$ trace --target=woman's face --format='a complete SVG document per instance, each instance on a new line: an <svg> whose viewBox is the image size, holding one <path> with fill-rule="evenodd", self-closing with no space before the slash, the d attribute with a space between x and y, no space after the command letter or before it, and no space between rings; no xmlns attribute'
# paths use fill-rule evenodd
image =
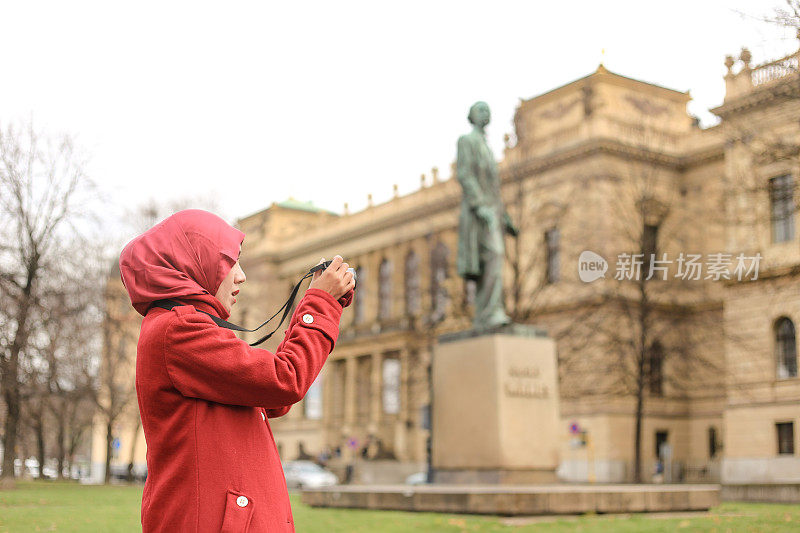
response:
<svg viewBox="0 0 800 533"><path fill-rule="evenodd" d="M237 261L223 280L220 285L215 297L222 303L226 310L230 313L232 307L236 302L235 296L239 293L239 289L238 285L246 281L246 277L238 261Z"/></svg>

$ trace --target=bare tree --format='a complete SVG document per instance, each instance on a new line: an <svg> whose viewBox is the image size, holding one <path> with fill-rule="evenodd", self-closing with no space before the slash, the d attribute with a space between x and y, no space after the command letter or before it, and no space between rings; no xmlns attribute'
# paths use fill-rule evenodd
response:
<svg viewBox="0 0 800 533"><path fill-rule="evenodd" d="M30 430L40 470L54 454L58 463L57 474L61 478L68 461L69 441L86 430L90 422L86 417L75 416L86 404L85 400L93 393L93 365L98 349L96 340L98 329L97 312L91 308L97 304L93 300L97 283L96 269L92 260L83 260L88 250L85 245L69 253L64 248L58 261L59 268L42 280L39 286L39 299L31 315L31 329L27 357L21 361L21 401L24 423L22 427Z"/></svg>
<svg viewBox="0 0 800 533"><path fill-rule="evenodd" d="M194 196L186 196L164 201L159 201L152 198L143 203L125 211L123 224L136 234L143 233L160 221L176 212L186 209L201 209L210 211L222 217L226 218L220 211L217 197L205 195L198 195Z"/></svg>
<svg viewBox="0 0 800 533"><path fill-rule="evenodd" d="M724 343L748 343L748 339L723 329L721 287L724 278L709 279L703 270L698 277L686 270L689 259L703 260L700 235L720 235L727 220L724 205L724 192L709 195L695 207L682 199L679 170L654 156L664 153L646 132L654 128L643 116L641 120L644 134L637 153L618 167L605 212L614 213L608 237L617 249L606 249L607 254L618 254L617 272L592 286L597 289L589 299L581 301L580 308L572 309L565 327L552 333L560 344L559 361L561 379L575 380L577 386L565 388L579 395L587 393L586 384L596 393L633 400L634 413L633 453L633 481L642 482L642 431L648 405L665 400L687 398L702 391L723 395L726 372L721 347ZM596 358L583 351L591 345L596 350ZM667 251L677 254L668 258Z"/></svg>
<svg viewBox="0 0 800 533"><path fill-rule="evenodd" d="M783 8L775 8L773 16L764 17L766 21L788 28L800 28L800 0L783 0L787 7Z"/></svg>
<svg viewBox="0 0 800 533"><path fill-rule="evenodd" d="M135 381L131 378L135 360L139 321L119 280L118 270L115 266L106 282L103 295L102 340L102 359L99 375L99 387L96 393L95 400L106 426L105 484L110 481L110 465L116 424L122 419L136 398Z"/></svg>
<svg viewBox="0 0 800 533"><path fill-rule="evenodd" d="M62 239L79 232L75 224L80 219L82 203L92 186L84 171L84 161L69 135L51 139L39 135L30 124L21 129L9 125L0 132L0 286L5 304L0 312L3 327L0 342L0 379L6 411L3 438L4 455L2 475L3 485L12 485L21 405L21 362L31 356L31 340L34 333L34 316L40 301L42 281L58 268L57 259Z"/></svg>
<svg viewBox="0 0 800 533"><path fill-rule="evenodd" d="M99 309L101 302L96 301L96 288L101 282L101 254L98 246L88 248L84 247L81 253L69 254L65 259L59 276L51 280L51 287L42 303L42 328L46 342L39 352L46 384L46 405L54 425L53 437L58 465L58 476L62 477L65 466L72 468L72 457L91 423L91 419L86 408L91 401L96 383L96 367L100 349L99 336L101 315ZM92 256L89 260L84 259L85 255Z"/></svg>
<svg viewBox="0 0 800 533"><path fill-rule="evenodd" d="M47 417L48 413L45 405L47 401L46 386L38 369L34 368L27 372L27 378L21 389L20 399L23 424L20 429L28 428L32 434L39 470L39 476L42 477L43 470L47 456L46 440Z"/></svg>

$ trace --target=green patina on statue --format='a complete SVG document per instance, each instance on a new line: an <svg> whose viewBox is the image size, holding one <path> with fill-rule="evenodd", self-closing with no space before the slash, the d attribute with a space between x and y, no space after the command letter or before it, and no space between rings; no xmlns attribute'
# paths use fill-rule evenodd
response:
<svg viewBox="0 0 800 533"><path fill-rule="evenodd" d="M516 237L518 232L505 209L501 197L497 164L486 140L485 128L490 121L490 110L486 102L477 102L469 110L468 119L474 130L458 139L457 150L457 178L463 189L462 203L459 219L459 233L457 267L459 276L477 282L473 325L476 330L481 330L509 324L511 320L505 312L504 306L502 274L504 259L504 231Z"/></svg>

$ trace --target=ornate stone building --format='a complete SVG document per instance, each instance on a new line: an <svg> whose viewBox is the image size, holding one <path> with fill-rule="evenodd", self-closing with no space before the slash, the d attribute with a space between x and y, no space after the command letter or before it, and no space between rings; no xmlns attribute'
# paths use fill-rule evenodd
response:
<svg viewBox="0 0 800 533"><path fill-rule="evenodd" d="M616 74L601 66L588 76L519 103L500 165L502 189L509 212L521 230L518 241L507 241L506 306L516 321L543 326L557 342L563 432L558 474L567 481L628 481L634 479L638 433L642 480L722 480L728 483L800 482L800 460L797 455L800 402L795 326L800 317L800 261L795 212L800 105L796 55L755 67L745 50L737 62L729 57L725 103L712 111L722 119L719 125L704 129L685 111L690 95ZM452 175L440 178L436 169L417 191L355 213L335 214L293 200L273 205L238 222L247 235L241 260L249 281L232 320L250 325L276 311L301 275L322 258L340 254L358 270L358 295L343 315L340 337L318 380L304 400L270 423L284 459L329 454L334 468L353 462L357 481L392 480L425 468L429 430L430 360L438 334L470 328L473 288L455 275L460 186ZM601 278L591 281L580 274L598 271Z"/></svg>

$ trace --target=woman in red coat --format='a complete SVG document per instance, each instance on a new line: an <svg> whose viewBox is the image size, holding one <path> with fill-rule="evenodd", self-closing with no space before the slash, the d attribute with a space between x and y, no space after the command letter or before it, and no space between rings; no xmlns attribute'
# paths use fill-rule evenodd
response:
<svg viewBox="0 0 800 533"><path fill-rule="evenodd" d="M146 442L148 474L142 498L141 520L144 532L264 532L295 531L283 470L268 420L286 413L291 405L302 399L323 366L337 339L341 312L353 299L354 280L339 255L327 269L315 273L307 291L296 307L283 340L275 353L251 347L227 329L217 326L205 312L227 320L245 276L238 261L244 234L213 214L197 209L178 212L127 244L120 257L121 276L135 309L143 316L136 361L136 390ZM151 305L162 298L182 303L168 311Z"/></svg>

